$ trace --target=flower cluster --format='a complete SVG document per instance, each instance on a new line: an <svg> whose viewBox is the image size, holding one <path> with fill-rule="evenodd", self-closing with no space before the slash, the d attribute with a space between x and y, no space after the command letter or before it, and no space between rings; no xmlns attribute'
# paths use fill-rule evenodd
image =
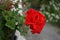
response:
<svg viewBox="0 0 60 40"><path fill-rule="evenodd" d="M39 34L44 26L46 21L46 19L44 15L40 12L31 8L32 9L29 9L26 13L26 20L25 24L30 26L30 27L32 34L37 33Z"/></svg>

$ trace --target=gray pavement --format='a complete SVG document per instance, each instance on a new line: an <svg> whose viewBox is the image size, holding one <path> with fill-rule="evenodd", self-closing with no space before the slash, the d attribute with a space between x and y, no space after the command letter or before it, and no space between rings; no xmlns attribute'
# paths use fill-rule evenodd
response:
<svg viewBox="0 0 60 40"><path fill-rule="evenodd" d="M54 26L48 23L47 22L41 33L39 34L31 34L31 32L29 31L25 38L27 39L25 40L60 40L60 34L58 34L58 28L57 28Z"/></svg>

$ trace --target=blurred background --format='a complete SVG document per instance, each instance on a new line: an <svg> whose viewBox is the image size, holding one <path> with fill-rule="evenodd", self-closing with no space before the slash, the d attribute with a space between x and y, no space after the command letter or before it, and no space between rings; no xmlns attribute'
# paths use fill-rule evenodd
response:
<svg viewBox="0 0 60 40"><path fill-rule="evenodd" d="M22 4L23 8L23 12L27 12L25 11L29 9L29 8L33 8L37 10L42 12L46 17L46 22L45 26L41 32L41 34L36 34L32 35L30 31L30 29L27 35L25 36L26 40L60 40L60 0L21 0L23 1ZM0 3L0 4L4 2L3 1L1 2ZM1 16L0 16L0 18L3 18ZM0 19L0 20L1 23L1 19ZM0 1L1 1L2 0L0 0ZM1 25L1 24L0 23L0 25ZM3 25L2 24L2 26L3 26Z"/></svg>

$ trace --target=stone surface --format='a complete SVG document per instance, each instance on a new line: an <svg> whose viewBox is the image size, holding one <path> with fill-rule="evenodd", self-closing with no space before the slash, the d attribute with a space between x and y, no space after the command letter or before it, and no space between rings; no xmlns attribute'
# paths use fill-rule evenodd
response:
<svg viewBox="0 0 60 40"><path fill-rule="evenodd" d="M26 40L60 40L60 36L57 32L58 30L59 29L54 26L48 23L46 23L46 24L42 31L41 30L41 34L33 34L35 35L31 34L30 30L26 36Z"/></svg>

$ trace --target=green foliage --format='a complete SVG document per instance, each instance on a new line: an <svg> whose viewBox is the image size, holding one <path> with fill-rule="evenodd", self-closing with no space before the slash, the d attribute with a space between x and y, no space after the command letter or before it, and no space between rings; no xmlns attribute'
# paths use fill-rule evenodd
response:
<svg viewBox="0 0 60 40"><path fill-rule="evenodd" d="M3 13L3 16L5 17L5 20L6 20L6 26L9 27L11 30L14 30L16 28L16 22L18 22L18 24L17 24L18 26L17 26L17 29L19 29L20 32L21 32L22 35L24 33L24 36L27 33L27 27L23 26L23 24L25 23L25 16L24 15L23 16L19 16L17 11L3 11L2 13ZM23 32L23 31L25 31ZM22 26L23 26L23 27ZM25 29L25 30L24 30Z"/></svg>
<svg viewBox="0 0 60 40"><path fill-rule="evenodd" d="M51 24L55 24L59 25L60 23L60 2L57 2L60 0L52 0L54 1L49 1L49 4L47 5L42 6L41 10L45 15L47 19L47 21L51 23Z"/></svg>
<svg viewBox="0 0 60 40"><path fill-rule="evenodd" d="M1 28L0 31L0 40L6 40L5 36L6 36L3 30Z"/></svg>
<svg viewBox="0 0 60 40"><path fill-rule="evenodd" d="M19 30L22 35L26 35L28 33L28 30L30 28L26 27L26 25L25 26L23 26L25 22L25 16L24 15L23 16L20 16L17 11L6 11L6 10L2 11L2 16L0 16L0 19L2 19L0 20L0 29L2 29L0 30L0 38L1 40L5 40L6 38L5 37L7 35L6 32L5 32L6 30L4 31L4 28L8 27L9 29L11 29L11 30L15 30L15 28L17 27L18 30ZM17 26L16 26L16 22L18 22ZM3 21L6 20L6 22ZM5 23L3 24L3 22ZM5 19L3 20L3 19Z"/></svg>
<svg viewBox="0 0 60 40"><path fill-rule="evenodd" d="M6 0L3 5L0 5L0 40L10 40L10 36L11 37L13 36L11 35L16 28L19 30L22 35L26 35L28 32L29 28L27 26L26 28L25 21L25 16L23 15L22 17L19 13L18 15L18 10L14 11L11 11L9 7L10 7L11 3L10 0ZM14 4L15 8L19 9L17 8L18 4L17 6L18 3L15 3L17 4ZM17 22L17 26L16 24ZM23 25L24 25L24 26L23 27Z"/></svg>
<svg viewBox="0 0 60 40"><path fill-rule="evenodd" d="M29 29L29 27L25 25L22 26L18 28L20 29L18 29L21 33L21 35L26 35L28 33Z"/></svg>
<svg viewBox="0 0 60 40"><path fill-rule="evenodd" d="M0 40L6 40L5 36L6 38L6 35L3 28L5 27L5 21L3 16L2 15L2 10L0 10Z"/></svg>
<svg viewBox="0 0 60 40"><path fill-rule="evenodd" d="M4 17L5 17L6 22L6 26L13 30L15 29L15 24L16 20L15 22L17 15L17 13L15 12L8 11L4 11L2 12Z"/></svg>

